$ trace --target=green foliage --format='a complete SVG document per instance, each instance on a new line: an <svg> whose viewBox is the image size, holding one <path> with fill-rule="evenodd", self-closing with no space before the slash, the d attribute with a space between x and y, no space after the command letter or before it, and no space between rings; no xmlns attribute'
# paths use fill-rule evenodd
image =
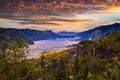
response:
<svg viewBox="0 0 120 80"><path fill-rule="evenodd" d="M59 63L58 68L56 72L56 76L55 80L65 80L63 79L67 80L66 74L67 75L66 73L66 69L64 61L62 57L61 57L59 61Z"/></svg>
<svg viewBox="0 0 120 80"><path fill-rule="evenodd" d="M79 59L77 54L75 57L74 65L74 69L73 67L74 71L73 69L74 75L78 74L79 70Z"/></svg>
<svg viewBox="0 0 120 80"><path fill-rule="evenodd" d="M0 63L0 78L3 80L11 80L9 79L13 80L17 80L15 79L22 80L20 79L25 77L24 76L28 74L29 71L27 70L29 67L30 66L24 66L20 64L23 64L25 62L27 54L28 54L28 47L23 43L22 39L18 36L16 38L16 42L12 44L8 43L6 40L2 41L2 44L0 50L0 58L1 56L0 60L1 58ZM21 71L27 71L25 72L24 73L24 75L20 73L22 73ZM27 68L26 69L26 70L23 69ZM27 63L25 64L27 65Z"/></svg>
<svg viewBox="0 0 120 80"><path fill-rule="evenodd" d="M114 53L119 54L120 52L120 31L113 31L115 32L111 32L103 36L102 38L98 39L98 42L97 40L98 44L97 42L98 46L101 47L106 48L110 50Z"/></svg>
<svg viewBox="0 0 120 80"><path fill-rule="evenodd" d="M110 80L119 80L120 78L120 60L119 62L118 57L113 57L110 63L107 63L105 67L105 71L103 73L104 78Z"/></svg>
<svg viewBox="0 0 120 80"><path fill-rule="evenodd" d="M92 50L96 45L96 41L86 40L85 41L81 41L80 44L83 45L82 55L87 55L89 53L93 53L91 52Z"/></svg>
<svg viewBox="0 0 120 80"><path fill-rule="evenodd" d="M27 56L29 53L28 47L20 37L16 37L16 41L13 43L9 43L9 42L5 40L1 42L2 44L0 47L0 80L120 80L120 37L120 33L119 31L115 31L107 34L97 40L91 40L81 41L80 44L81 45L83 46L82 51L80 55L75 54L75 49L63 51L58 54L55 54L46 56L42 54L40 58L38 59L28 59ZM112 56L108 58L102 58L99 56L95 56L92 54L94 49L101 48L101 47L106 50L108 50L112 52Z"/></svg>
<svg viewBox="0 0 120 80"><path fill-rule="evenodd" d="M89 53L90 53L91 55L96 48L99 52L97 52L103 54L101 52L105 52L106 50L106 54L104 55L110 54L108 55L112 54L115 55L120 53L120 31L113 31L115 32L110 32L103 36L99 39L95 40L89 40L81 41L79 44L83 46L83 48L81 52L82 52L82 55L86 54L85 55Z"/></svg>

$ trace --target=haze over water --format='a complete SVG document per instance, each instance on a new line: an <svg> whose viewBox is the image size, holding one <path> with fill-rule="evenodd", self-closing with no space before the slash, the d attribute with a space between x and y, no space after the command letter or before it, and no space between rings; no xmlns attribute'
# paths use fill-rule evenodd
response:
<svg viewBox="0 0 120 80"><path fill-rule="evenodd" d="M64 49L68 48L68 46L72 45L77 44L80 42L78 41L73 40L75 39L67 38L63 39L65 38L60 38L62 39L48 40L37 41L33 44L35 45L31 45L29 46L30 48L30 53L33 54L46 51L56 50L60 49Z"/></svg>

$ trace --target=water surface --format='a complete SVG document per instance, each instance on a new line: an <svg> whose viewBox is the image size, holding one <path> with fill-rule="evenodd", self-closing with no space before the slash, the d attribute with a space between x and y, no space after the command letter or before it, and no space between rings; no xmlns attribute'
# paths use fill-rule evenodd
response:
<svg viewBox="0 0 120 80"><path fill-rule="evenodd" d="M41 52L54 50L66 48L69 48L67 47L74 44L78 44L80 42L75 40L76 39L66 38L68 39L64 38L66 39L62 38L60 39L50 40L46 40L36 41L35 40L34 45L30 45L29 48L30 46L30 54L33 54Z"/></svg>

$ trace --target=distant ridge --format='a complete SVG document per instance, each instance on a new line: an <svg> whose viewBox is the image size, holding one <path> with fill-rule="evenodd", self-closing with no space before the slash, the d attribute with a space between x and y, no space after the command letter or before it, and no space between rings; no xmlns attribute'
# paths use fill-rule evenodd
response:
<svg viewBox="0 0 120 80"><path fill-rule="evenodd" d="M14 40L14 38L16 35L20 35L24 37L24 38L28 43L33 44L33 41L45 40L48 39L63 38L71 38L80 37L80 40L92 39L96 39L102 37L100 36L107 34L105 33L111 32L116 30L120 30L120 23L116 23L114 24L108 25L96 27L96 28L81 32L70 32L62 31L64 32L55 33L50 30L44 31L36 30L26 29L22 29L6 28L0 28L0 41L8 38L9 36L9 39Z"/></svg>
<svg viewBox="0 0 120 80"><path fill-rule="evenodd" d="M115 31L116 30L120 30L120 23L114 23L114 24L102 26L96 27L96 28L85 31L81 32L68 32L66 31L58 32L59 35L66 37L73 38L77 37L81 39L79 40L85 40L91 38L91 39L95 39L99 38L103 35L104 35L109 32Z"/></svg>
<svg viewBox="0 0 120 80"><path fill-rule="evenodd" d="M80 37L81 37L81 40L85 40L91 38L91 39L95 39L99 38L103 35L104 35L109 32L115 31L116 30L120 30L120 23L114 23L114 24L102 26L96 27L98 28L90 29L90 30L79 33L75 36Z"/></svg>
<svg viewBox="0 0 120 80"><path fill-rule="evenodd" d="M61 38L63 37L55 33L50 30L44 31L37 30L25 29L21 29L7 28L0 28L0 41L6 39L8 36L11 40L12 39L15 37L13 36L22 35L26 40L31 42L32 40L32 42L35 41L43 40L50 39Z"/></svg>
<svg viewBox="0 0 120 80"><path fill-rule="evenodd" d="M73 38L79 33L75 32L71 32L64 31L56 33L58 34L65 37Z"/></svg>

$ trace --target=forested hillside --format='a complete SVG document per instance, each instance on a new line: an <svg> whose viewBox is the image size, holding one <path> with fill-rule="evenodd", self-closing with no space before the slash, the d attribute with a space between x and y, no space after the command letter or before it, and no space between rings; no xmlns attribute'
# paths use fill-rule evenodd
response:
<svg viewBox="0 0 120 80"><path fill-rule="evenodd" d="M104 35L100 38L96 40L85 40L79 43L81 50L82 48L81 54L86 54L90 53L94 55L102 55L103 57L107 56L105 57L110 57L113 53L113 55L118 54L120 54L120 31L113 31L115 32L110 32L105 35Z"/></svg>
<svg viewBox="0 0 120 80"><path fill-rule="evenodd" d="M67 31L58 32L59 35L73 38L75 37L79 37L81 41L82 40L93 39L97 39L106 34L109 32L112 32L116 30L120 30L120 23L115 23L113 24L105 25L96 27L96 28L91 29L81 32L65 32Z"/></svg>
<svg viewBox="0 0 120 80"><path fill-rule="evenodd" d="M15 37L17 36L21 36L24 40L24 42L30 44L34 44L34 41L44 40L48 39L63 38L63 36L61 36L49 30L45 31L36 30L26 29L22 29L8 28L0 28L0 42L3 40L8 40L10 42L14 42L15 41Z"/></svg>
<svg viewBox="0 0 120 80"><path fill-rule="evenodd" d="M75 48L68 50L67 50L53 54L44 55L42 52L39 59L28 59L27 56L29 53L27 45L25 45L20 37L16 37L16 42L12 44L8 44L8 42L6 41L2 41L2 46L0 46L0 80L119 80L120 78L120 31L113 31L115 32L110 32L100 38L96 40L89 40L81 41L76 48Z"/></svg>
<svg viewBox="0 0 120 80"><path fill-rule="evenodd" d="M97 39L106 34L109 32L112 32L116 30L120 30L120 23L115 23L113 24L100 26L93 29L87 30L89 31L84 31L80 33L79 33L75 36L80 37L81 37L81 40L85 40L90 38L93 39Z"/></svg>

